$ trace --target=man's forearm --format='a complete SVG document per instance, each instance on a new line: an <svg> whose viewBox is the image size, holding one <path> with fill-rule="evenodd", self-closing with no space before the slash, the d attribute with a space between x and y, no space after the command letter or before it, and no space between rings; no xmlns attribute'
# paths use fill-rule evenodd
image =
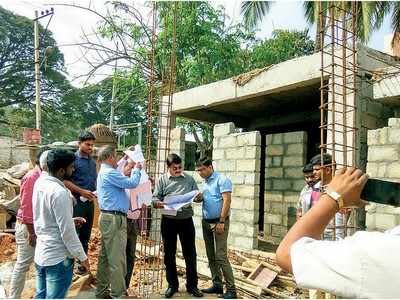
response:
<svg viewBox="0 0 400 300"><path fill-rule="evenodd" d="M326 227L335 215L338 210L338 206L336 202L327 195L322 195L319 201L301 218L297 221L289 231L280 244L277 250L277 261L280 266L288 271L292 271L290 252L291 246L298 240L303 237L309 237L315 239L320 239Z"/></svg>
<svg viewBox="0 0 400 300"><path fill-rule="evenodd" d="M64 184L71 192L75 193L82 194L82 190L84 190L70 181L68 180L64 180Z"/></svg>
<svg viewBox="0 0 400 300"><path fill-rule="evenodd" d="M223 200L223 204L220 217L220 218L223 222L228 215L230 210L231 200L231 194L229 193L223 193L222 196Z"/></svg>

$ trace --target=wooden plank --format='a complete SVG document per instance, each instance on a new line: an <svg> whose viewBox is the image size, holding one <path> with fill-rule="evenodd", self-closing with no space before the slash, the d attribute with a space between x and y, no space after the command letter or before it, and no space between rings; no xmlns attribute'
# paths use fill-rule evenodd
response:
<svg viewBox="0 0 400 300"><path fill-rule="evenodd" d="M268 287L273 281L276 277L278 273L277 271L273 270L271 270L267 264L263 262L261 262L257 267L247 278L250 281L259 286L263 288L268 288Z"/></svg>

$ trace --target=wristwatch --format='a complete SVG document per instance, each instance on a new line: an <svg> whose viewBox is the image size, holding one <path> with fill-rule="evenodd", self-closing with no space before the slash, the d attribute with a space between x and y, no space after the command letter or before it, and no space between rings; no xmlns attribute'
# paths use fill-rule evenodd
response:
<svg viewBox="0 0 400 300"><path fill-rule="evenodd" d="M343 198L340 194L335 191L328 189L325 191L325 195L326 194L334 200L335 200L338 205L338 208L341 209L344 207L344 203Z"/></svg>

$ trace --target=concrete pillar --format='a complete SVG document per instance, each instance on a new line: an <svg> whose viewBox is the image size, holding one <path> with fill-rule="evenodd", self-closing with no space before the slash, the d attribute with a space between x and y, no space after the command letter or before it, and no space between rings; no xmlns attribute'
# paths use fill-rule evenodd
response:
<svg viewBox="0 0 400 300"><path fill-rule="evenodd" d="M260 175L261 137L259 131L235 133L235 125L232 123L214 125L213 155L214 169L232 179L233 187L228 245L236 248L245 249L250 249L257 248L258 242L258 227ZM197 227L200 225L195 221Z"/></svg>
<svg viewBox="0 0 400 300"><path fill-rule="evenodd" d="M389 118L388 126L383 128L368 131L368 155L367 172L371 178L375 178L396 181L396 182L400 181L400 118ZM382 231L391 228L400 224L400 208L396 208L391 206L371 203L366 208L366 222L367 230L371 231L376 230Z"/></svg>
<svg viewBox="0 0 400 300"><path fill-rule="evenodd" d="M173 128L175 129L171 129L170 153L174 153L178 155L182 158L183 164L184 166L185 156L185 130L182 128Z"/></svg>
<svg viewBox="0 0 400 300"><path fill-rule="evenodd" d="M168 96L163 96L160 102L159 107L158 127L157 150L157 160L156 173L156 177L166 171L165 159L169 153L168 144L168 140L171 136L168 136L168 131L175 127L176 121L176 116L168 112Z"/></svg>

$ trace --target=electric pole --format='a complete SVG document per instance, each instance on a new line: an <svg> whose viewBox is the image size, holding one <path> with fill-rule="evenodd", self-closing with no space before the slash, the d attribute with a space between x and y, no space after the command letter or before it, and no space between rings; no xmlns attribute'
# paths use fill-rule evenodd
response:
<svg viewBox="0 0 400 300"><path fill-rule="evenodd" d="M36 129L39 130L41 129L41 113L40 92L40 67L39 46L39 24L38 11L35 11L34 28L34 48L35 70L35 85L36 119Z"/></svg>
<svg viewBox="0 0 400 300"><path fill-rule="evenodd" d="M40 58L40 53L39 30L39 19L49 16L53 17L54 11L51 7L50 11L46 9L45 11L41 11L40 17L38 11L35 11L34 26L34 52L35 74L35 93L36 115L36 129L39 130L41 129L41 103L40 92L41 94L40 85L40 65L41 67ZM46 31L51 19L51 17L46 27Z"/></svg>

